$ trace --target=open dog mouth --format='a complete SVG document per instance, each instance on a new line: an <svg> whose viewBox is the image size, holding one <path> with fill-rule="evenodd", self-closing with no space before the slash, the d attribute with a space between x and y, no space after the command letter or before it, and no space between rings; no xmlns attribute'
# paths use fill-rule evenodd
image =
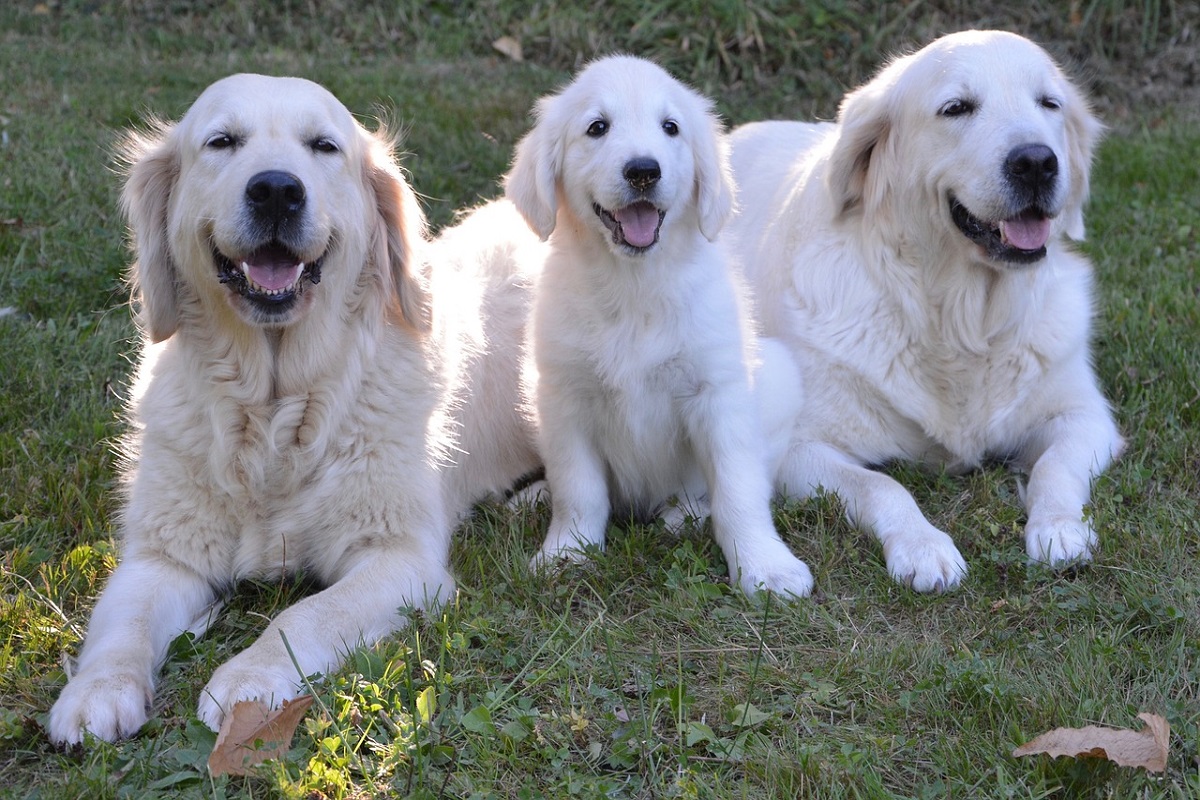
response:
<svg viewBox="0 0 1200 800"><path fill-rule="evenodd" d="M613 242L626 247L636 252L644 252L657 243L662 223L665 217L665 211L659 209L647 201L638 201L619 209L609 211L594 203L593 210L611 233Z"/></svg>
<svg viewBox="0 0 1200 800"><path fill-rule="evenodd" d="M1046 244L1050 236L1052 216L1040 207L1030 206L1018 214L995 223L988 223L972 215L968 209L951 194L949 198L951 218L964 235L982 247L992 259L1015 264L1031 264L1046 256Z"/></svg>
<svg viewBox="0 0 1200 800"><path fill-rule="evenodd" d="M262 310L280 312L287 310L303 290L305 281L312 284L320 283L322 258L307 263L286 246L278 242L271 242L238 259L231 258L214 249L219 281L228 286L230 290L252 302Z"/></svg>

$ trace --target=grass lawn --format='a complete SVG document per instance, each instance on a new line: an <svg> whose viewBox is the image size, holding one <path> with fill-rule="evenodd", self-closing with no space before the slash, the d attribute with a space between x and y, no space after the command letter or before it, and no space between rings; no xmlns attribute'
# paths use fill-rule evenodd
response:
<svg viewBox="0 0 1200 800"><path fill-rule="evenodd" d="M1094 564L1066 575L1026 566L1016 479L998 467L960 478L896 468L934 524L952 533L972 570L960 589L943 597L918 596L890 581L877 543L850 528L833 498L780 508L777 519L790 546L814 569L818 594L798 604L745 598L729 587L720 550L700 532L674 540L653 527L621 527L593 563L538 581L525 566L548 525L548 512L483 510L454 541L459 595L439 618L426 618L312 684L319 701L302 723L289 754L252 777L209 777L205 764L215 736L193 718L199 692L216 665L251 642L272 614L307 591L303 584L244 584L204 640L177 640L162 674L154 716L136 739L63 753L50 746L40 726L64 681L62 654L76 650L93 601L116 560L113 439L133 335L120 277L128 256L110 153L119 132L151 112L176 118L210 81L237 70L302 75L323 83L365 120L380 113L406 128L404 163L436 227L459 209L493 195L535 98L566 80L574 63L603 48L654 55L712 96L731 123L775 116L833 115L839 91L864 78L889 48L925 40L927 32L1007 21L903 3L806 5L786 16L772 3L614 4L593 10L503 2L249 3L179 0L164 3L13 0L0 9L0 571L0 797L31 798L565 798L1069 798L1200 797L1200 144L1195 112L1100 98L1102 108L1122 108L1095 164L1087 244L1099 275L1097 366L1129 442L1127 454L1096 486L1091 510L1102 541ZM1157 776L1097 760L1012 758L1012 748L1053 727L1098 724L1138 728L1142 710L1165 716L1172 728L1167 772ZM490 41L505 32L521 36L528 60L518 64L490 51ZM1147 3L1164 32L1195 4ZM1083 4L1088 13L1115 14L1127 3Z"/></svg>

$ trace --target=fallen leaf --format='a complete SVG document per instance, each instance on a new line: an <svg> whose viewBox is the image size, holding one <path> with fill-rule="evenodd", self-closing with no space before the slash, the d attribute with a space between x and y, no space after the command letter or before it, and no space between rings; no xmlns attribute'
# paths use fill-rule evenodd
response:
<svg viewBox="0 0 1200 800"><path fill-rule="evenodd" d="M1088 726L1081 728L1056 728L1013 750L1014 757L1036 754L1047 754L1054 758L1062 756L1105 758L1121 766L1140 767L1152 772L1164 772L1167 762L1170 728L1169 723L1161 716L1143 712L1137 717L1146 723L1146 727L1139 731L1096 726Z"/></svg>
<svg viewBox="0 0 1200 800"><path fill-rule="evenodd" d="M279 758L288 750L296 727L314 700L310 694L283 703L282 707L273 710L260 701L242 701L235 704L223 723L208 761L209 772L215 777L224 774L247 775L252 773L254 767L268 760Z"/></svg>
<svg viewBox="0 0 1200 800"><path fill-rule="evenodd" d="M502 54L508 57L515 62L523 62L523 56L522 46L519 40L510 36L502 36L492 43L493 48Z"/></svg>

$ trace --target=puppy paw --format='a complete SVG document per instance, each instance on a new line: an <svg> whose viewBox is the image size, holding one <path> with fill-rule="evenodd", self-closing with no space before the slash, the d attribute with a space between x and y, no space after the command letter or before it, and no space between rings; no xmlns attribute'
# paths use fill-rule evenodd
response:
<svg viewBox="0 0 1200 800"><path fill-rule="evenodd" d="M931 527L927 531L896 536L885 543L885 557L889 572L896 581L920 593L941 593L957 587L967 572L967 565L950 537L941 531Z"/></svg>
<svg viewBox="0 0 1200 800"><path fill-rule="evenodd" d="M153 693L149 679L138 674L117 672L92 676L81 674L67 684L50 711L48 733L51 740L60 745L75 745L83 741L85 731L100 739L111 742L134 735L147 720Z"/></svg>
<svg viewBox="0 0 1200 800"><path fill-rule="evenodd" d="M692 500L674 500L662 506L655 515L663 522L666 532L677 537L690 525L696 527L702 526L711 514L711 509L706 499L696 499Z"/></svg>
<svg viewBox="0 0 1200 800"><path fill-rule="evenodd" d="M1053 568L1062 568L1091 559L1093 549L1097 543L1097 537L1090 524L1080 518L1067 515L1031 518L1026 527L1025 536L1027 553L1031 561L1046 564Z"/></svg>
<svg viewBox="0 0 1200 800"><path fill-rule="evenodd" d="M509 511L517 511L534 508L540 503L549 503L550 498L548 481L538 480L515 492L505 501L504 506Z"/></svg>
<svg viewBox="0 0 1200 800"><path fill-rule="evenodd" d="M265 665L253 663L253 659L247 659L248 650L218 668L202 693L197 712L198 718L214 731L219 731L225 717L237 702L256 699L274 709L299 694L300 679L293 665Z"/></svg>
<svg viewBox="0 0 1200 800"><path fill-rule="evenodd" d="M767 591L787 599L796 599L809 596L813 590L814 581L811 571L804 562L795 556L782 541L777 541L777 547L770 547L769 552L751 559L744 557L731 562L730 575L732 581L747 595L753 595L758 592Z"/></svg>
<svg viewBox="0 0 1200 800"><path fill-rule="evenodd" d="M604 530L602 525L597 535L579 534L573 526L560 525L556 526L552 519L550 528L540 550L530 561L530 567L533 572L547 572L569 564L582 563L588 560L588 549L593 547L603 549L605 541Z"/></svg>

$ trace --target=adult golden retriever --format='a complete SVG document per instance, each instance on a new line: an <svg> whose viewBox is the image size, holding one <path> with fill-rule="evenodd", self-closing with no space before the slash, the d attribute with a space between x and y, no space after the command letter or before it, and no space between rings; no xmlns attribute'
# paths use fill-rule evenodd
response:
<svg viewBox="0 0 1200 800"><path fill-rule="evenodd" d="M126 154L130 163L123 199L138 253L130 278L141 304L145 340L128 411L122 558L97 601L77 667L50 713L49 734L58 743L78 743L86 731L106 741L134 734L147 718L157 670L174 636L207 628L213 602L241 578L303 571L326 587L278 614L255 643L217 669L200 697L198 716L215 729L235 702L253 698L276 704L297 694L300 677L336 668L347 649L382 638L405 623L400 608L434 605L454 591L448 562L451 527L476 499L505 489L537 464L531 428L518 413L518 363L529 277L519 270L519 216L509 238L489 250L455 245L480 239L451 233L435 250L439 264L426 268L423 215L383 136L363 129L333 94L302 79L237 74L210 85L179 122L130 138Z"/></svg>
<svg viewBox="0 0 1200 800"><path fill-rule="evenodd" d="M615 55L590 64L561 92L538 101L536 125L519 144L505 191L551 250L536 286L530 337L537 375L535 394L540 446L550 490L553 519L535 566L580 557L587 546L603 546L610 512L646 518L661 514L671 529L711 512L714 534L726 557L732 582L748 593L763 589L798 597L812 590L812 574L778 537L771 514L773 459L763 433L782 443L800 397L790 359L779 343L760 343L750 322L739 277L713 242L732 210L733 192L719 125L706 100L648 61Z"/></svg>
<svg viewBox="0 0 1200 800"><path fill-rule="evenodd" d="M1026 546L1030 559L1058 566L1088 558L1097 540L1085 512L1091 483L1123 446L1089 360L1093 273L1090 264L1068 241L1083 238L1091 156L1101 128L1079 92L1039 46L1012 33L969 31L947 36L894 62L843 100L836 125L770 121L742 126L731 133L732 161L743 207L722 238L746 263L766 333L786 341L800 366L806 397L780 478L797 497L825 488L841 497L852 522L878 536L893 578L919 591L941 591L957 585L968 568L951 539L927 521L908 492L892 479L866 467L905 459L955 470L974 468L988 458L1004 459L1028 474Z"/></svg>

